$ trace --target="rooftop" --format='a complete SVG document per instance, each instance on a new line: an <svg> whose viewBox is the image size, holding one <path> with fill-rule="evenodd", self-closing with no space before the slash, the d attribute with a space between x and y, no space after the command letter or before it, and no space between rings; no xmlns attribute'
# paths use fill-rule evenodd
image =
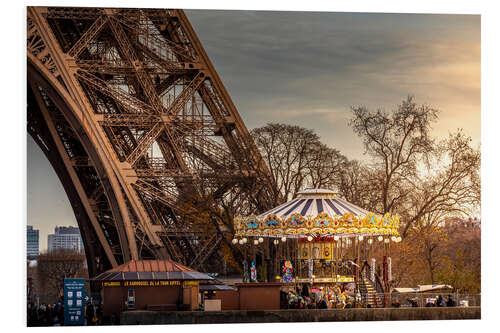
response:
<svg viewBox="0 0 500 333"><path fill-rule="evenodd" d="M198 272L193 269L171 260L140 260L138 261L132 260L100 274L93 279L94 280L104 281L139 280L212 280L213 278L204 273Z"/></svg>

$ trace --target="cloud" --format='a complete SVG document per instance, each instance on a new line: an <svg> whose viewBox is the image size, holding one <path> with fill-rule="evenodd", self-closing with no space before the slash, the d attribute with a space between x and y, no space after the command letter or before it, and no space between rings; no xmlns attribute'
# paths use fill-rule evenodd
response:
<svg viewBox="0 0 500 333"><path fill-rule="evenodd" d="M190 11L186 13L248 127L257 127L269 122L296 122L314 129L333 146L342 146L356 141L347 123L350 107L354 105L390 109L396 107L407 94L414 94L418 103L428 103L441 109L441 118L436 135L458 126L465 128L467 133L479 139L480 123L480 17L476 15L449 15L285 12L227 11ZM362 156L363 147L360 142L357 149L352 148L352 156ZM341 137L331 135L331 125Z"/></svg>

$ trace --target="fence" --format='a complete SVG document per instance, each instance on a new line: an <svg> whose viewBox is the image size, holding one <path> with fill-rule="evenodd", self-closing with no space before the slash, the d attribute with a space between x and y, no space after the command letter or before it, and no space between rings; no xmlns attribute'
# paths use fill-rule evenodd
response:
<svg viewBox="0 0 500 333"><path fill-rule="evenodd" d="M385 302L385 307L416 307L437 306L436 298L441 295L445 304L449 296L453 300L454 306L460 307L475 306L481 306L481 294L465 294L441 292L439 293L380 293L372 294L371 297L376 296L377 302L377 306L381 307ZM362 307L367 307L369 303L375 303L373 300L369 302L365 295L360 302Z"/></svg>

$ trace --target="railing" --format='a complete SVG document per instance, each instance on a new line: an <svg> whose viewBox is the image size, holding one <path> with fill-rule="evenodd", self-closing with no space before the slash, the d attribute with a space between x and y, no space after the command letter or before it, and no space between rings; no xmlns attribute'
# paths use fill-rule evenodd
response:
<svg viewBox="0 0 500 333"><path fill-rule="evenodd" d="M387 294L388 298L388 302L387 307L391 307L398 304L402 307L432 307L437 306L435 298L441 295L446 306L447 299L450 296L456 306L481 306L481 294L464 294L447 292L434 293L430 292L428 293L397 293Z"/></svg>
<svg viewBox="0 0 500 333"><path fill-rule="evenodd" d="M359 308L400 308L402 309L414 307L431 307L431 312L433 307L481 307L481 294L444 294L434 293L413 294L377 293L376 295L378 299L387 299L387 305L382 304L374 306L372 302L368 302L355 292L346 292L346 298L345 305L340 303L338 305L335 301L327 303L328 309ZM324 299L325 295L323 294L316 295L310 292L309 298L305 298L303 306L304 309L315 309L314 301ZM435 306L427 305L426 301L429 300L434 299L441 294L445 303L441 306L433 305ZM285 303L283 308L296 308L283 301ZM453 304L446 304L449 295L453 301ZM410 302L406 297L416 298L416 300Z"/></svg>

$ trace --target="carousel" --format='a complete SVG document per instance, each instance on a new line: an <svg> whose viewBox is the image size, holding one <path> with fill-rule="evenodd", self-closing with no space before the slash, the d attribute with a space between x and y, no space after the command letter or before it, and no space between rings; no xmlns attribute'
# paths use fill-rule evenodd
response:
<svg viewBox="0 0 500 333"><path fill-rule="evenodd" d="M333 191L322 189L310 189L299 192L296 198L257 216L239 217L235 219L235 235L232 243L244 246L262 247L265 239L269 239L266 243L272 242L275 263L274 267L280 267L279 282L294 289L301 285L308 284L312 290L324 290L337 287L343 291L350 290L359 293L367 275L360 276L364 268L368 265L369 279L374 279L375 264L373 259L368 263L373 247L384 248L384 282L390 278L390 257L388 266L386 261L391 242L400 242L399 227L399 215L377 215L344 200L338 197ZM250 281L256 281L255 263L252 261L250 269Z"/></svg>

